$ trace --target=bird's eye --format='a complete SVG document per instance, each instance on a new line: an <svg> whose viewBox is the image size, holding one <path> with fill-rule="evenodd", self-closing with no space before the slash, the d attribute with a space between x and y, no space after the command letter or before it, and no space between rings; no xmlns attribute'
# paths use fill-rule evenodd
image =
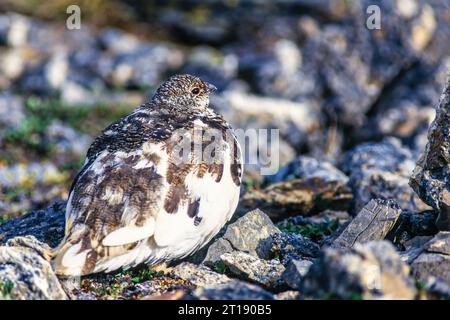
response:
<svg viewBox="0 0 450 320"><path fill-rule="evenodd" d="M196 87L197 88L193 88L191 91L191 93L196 95L199 94L200 90L200 89Z"/></svg>

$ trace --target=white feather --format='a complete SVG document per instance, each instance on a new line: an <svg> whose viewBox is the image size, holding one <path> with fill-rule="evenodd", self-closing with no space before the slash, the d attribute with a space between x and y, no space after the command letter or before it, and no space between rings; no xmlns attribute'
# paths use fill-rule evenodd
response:
<svg viewBox="0 0 450 320"><path fill-rule="evenodd" d="M133 243L150 237L153 235L155 227L155 223L154 219L150 218L143 227L127 226L116 230L107 235L102 241L102 245L107 246L118 246Z"/></svg>

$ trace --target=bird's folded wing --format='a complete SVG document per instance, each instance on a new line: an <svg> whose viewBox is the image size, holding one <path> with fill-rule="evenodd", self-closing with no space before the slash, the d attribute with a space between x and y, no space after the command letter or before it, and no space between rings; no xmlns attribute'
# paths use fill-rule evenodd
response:
<svg viewBox="0 0 450 320"><path fill-rule="evenodd" d="M118 246L136 242L150 237L153 235L155 227L155 221L153 218L149 218L147 222L144 226L139 227L133 226L128 226L120 228L112 232L105 237L102 242L102 246Z"/></svg>

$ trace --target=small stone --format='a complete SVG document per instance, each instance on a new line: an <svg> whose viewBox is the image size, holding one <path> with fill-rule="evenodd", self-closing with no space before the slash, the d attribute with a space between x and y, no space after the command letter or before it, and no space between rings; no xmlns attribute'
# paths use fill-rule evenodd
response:
<svg viewBox="0 0 450 320"><path fill-rule="evenodd" d="M268 261L260 259L248 254L237 251L226 253L221 256L222 261L230 270L230 272L243 279L252 281L269 288L276 288L282 285L283 283L281 276L285 269L281 263L277 260L272 260Z"/></svg>
<svg viewBox="0 0 450 320"><path fill-rule="evenodd" d="M292 288L296 290L300 288L300 285L303 278L307 273L313 262L306 260L298 260L292 259L287 265L285 270L282 276L286 284Z"/></svg>
<svg viewBox="0 0 450 320"><path fill-rule="evenodd" d="M201 300L273 300L275 297L271 293L256 285L247 283L242 281L233 280L227 283L223 284L210 285L196 288L192 294L194 298Z"/></svg>
<svg viewBox="0 0 450 320"><path fill-rule="evenodd" d="M405 251L400 252L400 254L402 258L402 260L409 264L411 264L425 249L424 247L427 242L433 237L430 236L418 236L413 238L405 243Z"/></svg>
<svg viewBox="0 0 450 320"><path fill-rule="evenodd" d="M439 279L439 281L443 281L450 285L450 232L440 232L430 240L424 247L425 250L412 262L411 266L413 274L415 277L423 282L427 282L434 278Z"/></svg>
<svg viewBox="0 0 450 320"><path fill-rule="evenodd" d="M294 259L309 258L313 258L318 256L320 249L319 245L318 245L306 237L299 234L288 232L273 235L272 251L280 258L282 263L286 266L290 260Z"/></svg>
<svg viewBox="0 0 450 320"><path fill-rule="evenodd" d="M442 231L437 234L432 240L427 243L425 247L428 252L442 253L443 254L450 255L450 232L446 232Z"/></svg>
<svg viewBox="0 0 450 320"><path fill-rule="evenodd" d="M0 93L0 127L12 128L16 128L22 123L25 118L24 105L23 99L20 97L7 92Z"/></svg>
<svg viewBox="0 0 450 320"><path fill-rule="evenodd" d="M347 226L339 236L333 241L333 246L348 247L352 247L356 243L362 243L371 241L384 239L396 223L401 213L401 210L395 201L377 199L369 202Z"/></svg>
<svg viewBox="0 0 450 320"><path fill-rule="evenodd" d="M4 244L10 239L17 237L31 235L40 241L46 243L52 247L56 247L62 239L64 235L65 215L66 202L59 202L46 209L34 211L13 219L9 220L4 223L0 224L0 244Z"/></svg>
<svg viewBox="0 0 450 320"><path fill-rule="evenodd" d="M257 209L247 213L228 226L222 238L229 242L234 249L240 251L245 252L255 257L258 257L262 259L270 259L272 255L271 250L272 244L272 240L271 236L280 232L278 228L274 225L270 219L263 211Z"/></svg>
<svg viewBox="0 0 450 320"><path fill-rule="evenodd" d="M176 276L184 280L188 281L194 285L199 286L222 284L231 281L231 279L225 275L213 271L209 268L203 265L198 266L188 262L184 262L179 264L173 268L172 273Z"/></svg>

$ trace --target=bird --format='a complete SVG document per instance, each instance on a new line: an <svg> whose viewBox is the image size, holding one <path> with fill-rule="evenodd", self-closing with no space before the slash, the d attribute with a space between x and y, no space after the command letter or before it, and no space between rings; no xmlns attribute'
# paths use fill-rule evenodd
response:
<svg viewBox="0 0 450 320"><path fill-rule="evenodd" d="M238 204L243 172L242 154L240 145L229 124L209 105L209 97L216 90L215 86L189 74L178 74L169 78L157 88L152 98L107 127L94 139L87 152L85 163L74 179L70 189L65 214L65 231L64 238L54 251L51 262L56 274L62 276L79 276L135 267L141 264L153 265L164 264L189 256L207 244L231 218ZM210 159L186 147L190 145L205 147L213 145Z"/></svg>

